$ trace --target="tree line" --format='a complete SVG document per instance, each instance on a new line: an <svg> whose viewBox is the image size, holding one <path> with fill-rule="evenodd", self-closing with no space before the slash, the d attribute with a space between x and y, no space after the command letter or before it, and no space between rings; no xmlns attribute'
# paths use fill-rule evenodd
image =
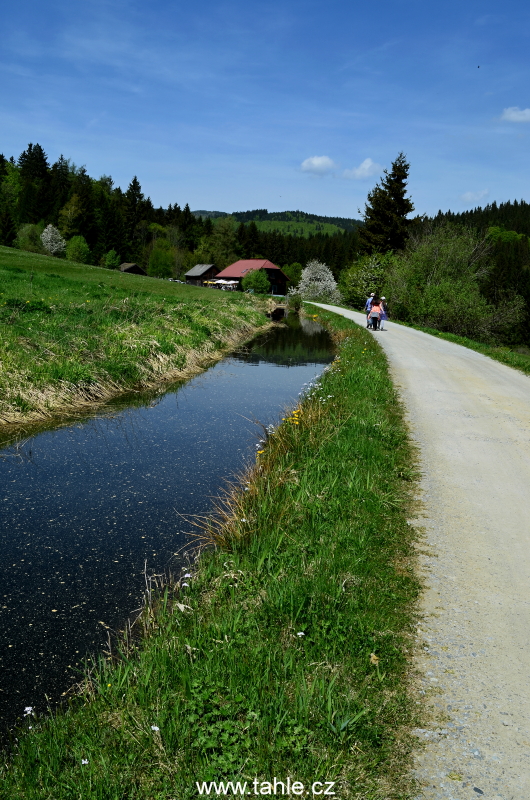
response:
<svg viewBox="0 0 530 800"><path fill-rule="evenodd" d="M415 207L407 192L409 163L402 152L368 194L362 221L304 215L305 219L333 221L344 226L335 234L318 232L307 237L281 231L259 231L255 219L291 220L302 212L269 213L265 208L226 216L219 212L192 212L188 204L154 208L150 198L145 196L136 175L125 192L115 186L110 175L95 179L63 156L51 165L41 145L29 144L17 160L0 155L0 244L38 252L62 253L62 241L69 259L116 269L122 261L134 261L145 267L149 274L161 277L180 277L196 263L214 263L221 269L239 258L266 258L283 268L294 286L299 283L303 266L314 260L330 268L346 302L359 308L370 291L386 291L393 317L489 341L530 342L530 205L522 200L486 206L458 214L449 211L432 217L412 216Z"/></svg>
<svg viewBox="0 0 530 800"><path fill-rule="evenodd" d="M230 216L215 220L192 213L188 205L170 204L167 208L155 207L150 198L145 196L137 176L133 177L126 191L114 185L111 176L91 177L84 166L79 167L62 155L52 165L40 144L29 144L17 159L0 154L0 244L37 252L47 252L42 240L43 230L51 224L65 240L67 256L85 263L115 268L124 261L133 261L146 268L151 275L180 277L196 263L215 263L220 269L239 258L264 257L281 266L295 265L295 269L312 258L324 259L337 274L358 252L358 237L354 226L333 235L318 233L307 238L290 234L259 231L254 222L246 222L245 212L240 212L241 219Z"/></svg>
<svg viewBox="0 0 530 800"><path fill-rule="evenodd" d="M339 287L347 303L359 307L371 291L386 295L394 319L461 335L487 342L515 345L530 342L530 205L524 201L493 204L462 213L440 212L435 217L419 216L410 218L415 206L406 193L409 164L401 152L368 196L364 216L364 225L359 231L360 256L339 277Z"/></svg>

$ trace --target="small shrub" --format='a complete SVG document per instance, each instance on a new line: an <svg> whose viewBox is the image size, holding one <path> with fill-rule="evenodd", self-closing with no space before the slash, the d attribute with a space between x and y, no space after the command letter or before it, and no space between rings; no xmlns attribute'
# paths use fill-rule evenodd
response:
<svg viewBox="0 0 530 800"><path fill-rule="evenodd" d="M121 262L120 257L116 251L112 249L105 255L104 260L104 266L108 269L119 269Z"/></svg>
<svg viewBox="0 0 530 800"><path fill-rule="evenodd" d="M84 236L73 236L68 242L66 246L66 255L69 260L80 263L86 264L90 263L90 256L91 258L90 250Z"/></svg>
<svg viewBox="0 0 530 800"><path fill-rule="evenodd" d="M289 309L296 312L300 311L302 304L302 298L300 294L294 293L289 293L288 298L288 303Z"/></svg>
<svg viewBox="0 0 530 800"><path fill-rule="evenodd" d="M16 238L14 244L16 248L29 252L33 252L43 254L47 253L41 240L42 226L31 224L23 224L19 230Z"/></svg>
<svg viewBox="0 0 530 800"><path fill-rule="evenodd" d="M242 287L245 291L252 290L257 294L268 294L271 290L271 285L267 275L264 269L260 269L256 270L251 270L242 280Z"/></svg>

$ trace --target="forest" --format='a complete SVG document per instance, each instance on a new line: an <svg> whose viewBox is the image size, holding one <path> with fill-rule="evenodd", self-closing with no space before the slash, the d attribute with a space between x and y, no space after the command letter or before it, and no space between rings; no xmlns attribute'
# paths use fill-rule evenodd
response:
<svg viewBox="0 0 530 800"><path fill-rule="evenodd" d="M221 269L240 258L266 258L284 269L293 286L299 281L303 265L315 260L328 265L342 292L343 302L361 308L367 291L386 291L393 318L490 341L529 342L530 274L530 205L522 200L489 205L460 213L440 212L434 217L412 216L414 205L407 193L409 164L402 152L368 195L363 220L320 216L298 211L272 212L262 208L243 212L191 211L188 204L156 208L143 191L136 175L125 191L115 186L111 176L91 177L84 166L79 167L62 155L52 165L40 144L29 144L17 159L0 155L0 244L32 252L65 256L72 261L116 269L124 262L137 262L152 276L181 278L196 263L214 263ZM461 314L466 305L474 311Z"/></svg>
<svg viewBox="0 0 530 800"><path fill-rule="evenodd" d="M301 265L314 257L325 261L336 274L357 255L358 245L355 221L334 219L295 212L272 215L262 210L225 215L220 212L192 212L188 205L170 204L167 208L155 207L149 197L145 197L137 176L133 177L126 191L114 186L111 176L91 177L84 166L79 167L63 156L51 164L41 145L30 143L17 159L0 154L0 244L33 252L47 253L40 236L49 224L58 230L64 242L64 254L73 261L117 269L122 262L137 262L153 276L182 278L185 272L197 263L214 263L221 269L239 258L264 257L298 275ZM279 216L278 222L311 222L316 225L343 223L331 235L318 229L313 233L286 233L276 230L259 230L256 221Z"/></svg>

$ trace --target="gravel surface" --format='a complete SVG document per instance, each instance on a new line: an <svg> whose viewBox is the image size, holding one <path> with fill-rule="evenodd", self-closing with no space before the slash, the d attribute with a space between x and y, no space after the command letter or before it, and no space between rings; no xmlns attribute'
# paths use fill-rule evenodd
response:
<svg viewBox="0 0 530 800"><path fill-rule="evenodd" d="M427 586L421 604L422 622L418 630L419 654L416 662L432 721L427 728L414 731L424 746L418 750L414 773L421 787L416 800L467 800L480 797L490 800L530 800L530 378L476 352L405 327L387 323L388 330L374 333L387 353L393 376L407 409L412 436L418 444L422 474L423 516L415 522L425 530L420 561ZM364 314L323 306L365 325Z"/></svg>

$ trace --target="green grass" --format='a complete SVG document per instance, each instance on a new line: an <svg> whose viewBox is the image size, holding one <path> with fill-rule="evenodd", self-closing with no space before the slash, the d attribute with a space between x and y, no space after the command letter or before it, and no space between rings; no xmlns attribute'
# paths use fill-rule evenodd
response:
<svg viewBox="0 0 530 800"><path fill-rule="evenodd" d="M86 680L84 694L51 718L26 717L9 763L0 768L3 796L16 800L163 800L197 797L196 782L227 779L265 782L290 778L308 785L315 781L334 781L335 797L371 800L411 797L407 775L412 738L407 733L416 708L407 691L408 656L413 636L414 603L419 589L412 567L413 532L406 520L413 477L411 449L384 355L372 336L343 317L322 313L336 331L340 356L311 393L266 440L254 469L230 492L219 515L205 526L219 547L204 550L184 588L175 581L149 599L137 628L138 638L121 641L112 659L100 660Z"/></svg>
<svg viewBox="0 0 530 800"><path fill-rule="evenodd" d="M197 368L202 359L215 355L267 322L257 299L241 293L224 293L82 265L0 246L0 421L8 422L46 417L74 407L81 402L97 401L130 389L150 386L166 378L184 375Z"/></svg>
<svg viewBox="0 0 530 800"><path fill-rule="evenodd" d="M435 329L400 322L396 320L397 323L424 332L428 334L463 346L476 351L515 369L522 371L526 374L530 374L530 349L525 346L516 346L512 347L508 346L486 344L461 336L450 333L439 331ZM522 352L518 352L519 347Z"/></svg>

